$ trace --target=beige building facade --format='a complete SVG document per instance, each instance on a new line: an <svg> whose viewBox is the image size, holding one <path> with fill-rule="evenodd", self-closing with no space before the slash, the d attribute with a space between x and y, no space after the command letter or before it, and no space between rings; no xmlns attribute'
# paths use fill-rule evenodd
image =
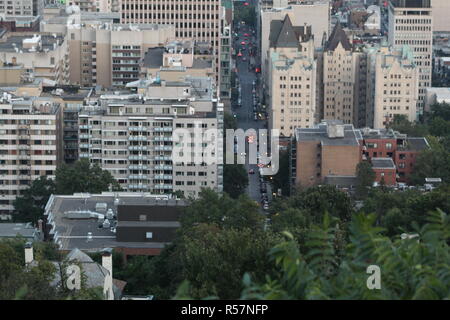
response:
<svg viewBox="0 0 450 320"><path fill-rule="evenodd" d="M323 108L321 114L324 120L340 120L347 124L353 124L357 118L356 110L357 104L355 100L355 94L358 84L356 81L359 70L359 63L360 53L354 51L352 46L347 36L339 23L338 23L332 33L325 47L323 57L323 90L324 94L323 103Z"/></svg>
<svg viewBox="0 0 450 320"><path fill-rule="evenodd" d="M279 129L281 134L285 136L290 136L294 134L296 128L307 128L311 127L315 124L316 116L316 62L314 58L314 41L312 37L310 27L293 27L288 16L282 21L272 21L270 56L268 74L269 89L266 98L268 102L269 118L269 129Z"/></svg>
<svg viewBox="0 0 450 320"><path fill-rule="evenodd" d="M59 105L54 103L50 100L43 98L12 99L10 95L4 94L0 106L1 111L0 118L0 213L0 219L10 219L14 209L13 203L17 196L27 189L32 181L43 176L54 178L55 170L62 160L62 111Z"/></svg>
<svg viewBox="0 0 450 320"><path fill-rule="evenodd" d="M0 60L7 63L11 63L14 65L22 65L26 70L26 76L33 78L41 78L56 82L58 84L68 84L69 80L69 66L70 62L68 48L66 38L60 35L44 33L14 33L6 36L3 42L0 42Z"/></svg>
<svg viewBox="0 0 450 320"><path fill-rule="evenodd" d="M373 114L373 129L383 129L393 120L396 115L405 115L409 121L413 122L417 120L416 106L418 101L419 79L419 70L414 61L413 53L408 47L404 47L400 50L394 50L388 47L381 47L375 55L369 55L369 59L375 59L375 70L370 70L374 75L373 87L369 92L373 101L369 101L369 114Z"/></svg>
<svg viewBox="0 0 450 320"><path fill-rule="evenodd" d="M417 106L417 111L418 115L423 114L426 91L426 88L431 87L432 77L432 61L433 27L434 19L431 6L431 0L424 0L416 1L414 4L408 0L392 0L389 5L389 27L388 32L389 44L396 48L400 48L405 45L408 45L414 53L414 61L419 69L419 98Z"/></svg>
<svg viewBox="0 0 450 320"><path fill-rule="evenodd" d="M140 67L141 62L149 48L158 47L162 46L168 41L174 39L175 35L175 31L173 26L149 25L135 26L117 25L108 25L104 28L97 26L89 26L81 27L77 24L68 28L68 39L71 64L70 77L71 83L86 86L91 86L100 85L104 87L121 86L125 86L129 82L135 81L139 79Z"/></svg>

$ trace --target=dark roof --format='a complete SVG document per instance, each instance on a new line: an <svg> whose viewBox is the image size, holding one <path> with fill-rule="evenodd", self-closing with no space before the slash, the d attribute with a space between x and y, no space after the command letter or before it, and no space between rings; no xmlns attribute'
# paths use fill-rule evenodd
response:
<svg viewBox="0 0 450 320"><path fill-rule="evenodd" d="M357 184L357 177L355 176L338 176L328 175L330 176L326 176L324 182L326 183L324 184L342 187L347 187L356 186Z"/></svg>
<svg viewBox="0 0 450 320"><path fill-rule="evenodd" d="M143 60L143 63L144 67L153 68L158 68L162 66L163 66L163 55L165 51L165 47L158 47L156 48L151 48L147 51Z"/></svg>
<svg viewBox="0 0 450 320"><path fill-rule="evenodd" d="M391 2L394 7L409 8L431 8L431 5L430 0L392 0Z"/></svg>
<svg viewBox="0 0 450 320"><path fill-rule="evenodd" d="M294 27L290 19L289 15L286 15L284 20L273 20L271 23L269 39L270 43L270 47L282 47L286 48L290 47L295 48L299 46L299 42L308 40L311 35L311 26L306 26Z"/></svg>
<svg viewBox="0 0 450 320"><path fill-rule="evenodd" d="M340 43L341 43L345 50L348 51L352 50L352 46L348 38L339 21L338 21L330 36L326 45L326 51L334 51L338 45Z"/></svg>
<svg viewBox="0 0 450 320"><path fill-rule="evenodd" d="M30 224L32 223L0 223L0 238L4 237L9 238L13 238L17 236L18 235L26 238L33 239L37 238L37 230Z"/></svg>
<svg viewBox="0 0 450 320"><path fill-rule="evenodd" d="M429 148L428 142L427 142L426 138L422 137L410 137L406 139L406 142L404 147L399 149L401 149L411 151L421 151Z"/></svg>
<svg viewBox="0 0 450 320"><path fill-rule="evenodd" d="M396 168L394 163L392 159L390 158L371 158L372 168L377 169L394 169Z"/></svg>

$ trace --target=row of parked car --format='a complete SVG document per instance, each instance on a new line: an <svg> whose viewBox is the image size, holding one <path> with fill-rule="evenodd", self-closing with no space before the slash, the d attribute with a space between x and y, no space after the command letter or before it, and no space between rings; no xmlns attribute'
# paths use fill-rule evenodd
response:
<svg viewBox="0 0 450 320"><path fill-rule="evenodd" d="M260 183L261 201L261 205L262 205L264 210L266 211L269 210L269 204L267 190L267 184L264 180L263 177L260 177Z"/></svg>

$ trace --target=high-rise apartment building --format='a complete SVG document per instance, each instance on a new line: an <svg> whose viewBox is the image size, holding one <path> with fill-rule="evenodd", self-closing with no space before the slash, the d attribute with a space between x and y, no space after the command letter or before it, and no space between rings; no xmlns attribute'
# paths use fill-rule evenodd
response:
<svg viewBox="0 0 450 320"><path fill-rule="evenodd" d="M330 2L326 0L289 1L284 0L278 1L264 1L261 5L260 23L261 37L261 63L263 78L268 77L266 72L268 65L268 51L270 46L271 20L284 20L285 16L289 15L291 21L293 26L299 26L303 27L306 25L310 26L316 48L322 47L322 40L326 40L330 32Z"/></svg>
<svg viewBox="0 0 450 320"><path fill-rule="evenodd" d="M175 38L175 31L173 26L167 25L138 25L134 26L106 24L96 25L80 25L76 24L69 26L67 35L71 62L70 67L70 77L71 83L86 86L101 85L105 87L122 86L139 79L141 61L150 48L158 47Z"/></svg>
<svg viewBox="0 0 450 320"><path fill-rule="evenodd" d="M223 186L223 169L220 163L210 164L200 161L176 161L179 154L174 153L175 147L192 147L190 151L184 150L186 156L203 157L207 142L195 140L195 129L203 132L208 129L223 130L223 105L213 97L211 79L188 77L184 81L172 82L155 79L149 81L141 80L128 85L137 89L137 95L101 95L100 100L101 107L88 107L79 113L79 158L89 158L92 163L98 163L104 170L108 170L116 179L124 190L157 194L169 194L180 190L186 196L197 196L202 188L210 188L222 193ZM179 142L173 141L173 132L177 129L187 130L190 137L183 137Z"/></svg>
<svg viewBox="0 0 450 320"><path fill-rule="evenodd" d="M355 113L355 93L357 85L356 81L359 70L359 63L360 53L355 51L346 34L339 23L335 27L325 46L323 56L323 90L324 94L323 103L323 109L320 115L326 120L340 120L347 124L353 124L357 117Z"/></svg>
<svg viewBox="0 0 450 320"><path fill-rule="evenodd" d="M0 210L0 219L10 218L14 209L13 203L17 196L27 189L32 181L43 176L53 179L57 165L62 162L62 108L49 99L43 98L32 98L12 99L11 95L5 93L1 99L0 108Z"/></svg>
<svg viewBox="0 0 450 320"><path fill-rule="evenodd" d="M381 129L386 127L393 119L397 115L405 115L409 121L414 121L417 119L416 108L418 97L419 75L419 71L414 62L413 53L408 46L404 46L399 50L395 50L387 46L383 46L367 51L368 69L368 93L366 110L367 120L367 124L376 129Z"/></svg>
<svg viewBox="0 0 450 320"><path fill-rule="evenodd" d="M389 27L388 36L390 45L399 48L405 45L410 46L414 54L414 61L419 69L419 99L417 105L417 113L422 114L424 110L425 91L427 87L431 87L432 75L432 47L433 25L433 17L431 4L431 0L391 0L389 7Z"/></svg>
<svg viewBox="0 0 450 320"><path fill-rule="evenodd" d="M9 16L38 16L42 15L43 10L44 6L44 0L0 0L0 15Z"/></svg>
<svg viewBox="0 0 450 320"><path fill-rule="evenodd" d="M316 110L316 62L314 58L314 41L311 32L311 26L297 27L293 27L290 19L287 14L283 20L275 20L271 22L270 49L269 48L268 88L267 96L269 115L269 129L279 129L281 134L285 136L290 136L295 133L295 128L308 128L313 126L315 122Z"/></svg>

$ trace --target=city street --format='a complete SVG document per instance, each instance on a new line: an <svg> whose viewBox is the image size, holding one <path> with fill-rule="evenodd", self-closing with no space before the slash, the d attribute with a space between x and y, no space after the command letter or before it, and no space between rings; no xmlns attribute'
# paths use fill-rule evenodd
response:
<svg viewBox="0 0 450 320"><path fill-rule="evenodd" d="M236 63L239 82L241 89L241 106L233 105L233 113L236 117L237 121L237 127L246 130L251 128L256 130L257 134L259 130L264 128L267 122L266 120L255 120L254 103L253 95L258 96L259 90L253 86L254 81L258 87L259 83L254 67L249 69L251 59L250 52L249 43L251 43L256 56L258 55L256 39L252 29L242 24L239 30L235 30L239 36L235 43L236 52L241 52L243 56L238 56ZM261 204L261 184L260 180L259 169L257 165L248 163L248 147L245 167L248 173L252 169L255 174L248 174L249 178L249 184L247 191L250 197ZM270 194L270 186L267 182L267 193ZM263 113L261 109L257 109L257 113ZM261 143L271 143L266 141L261 141ZM243 36L248 33L251 36ZM247 43L244 45L240 44L243 42Z"/></svg>

